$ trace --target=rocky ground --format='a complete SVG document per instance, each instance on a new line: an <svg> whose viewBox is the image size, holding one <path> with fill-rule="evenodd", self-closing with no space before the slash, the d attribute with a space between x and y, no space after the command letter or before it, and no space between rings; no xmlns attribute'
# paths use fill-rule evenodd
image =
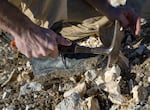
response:
<svg viewBox="0 0 150 110"><path fill-rule="evenodd" d="M133 41L132 39L134 39L130 34L126 33L127 38L123 47L122 51L125 55L129 61L130 72L124 74L116 64L111 68L104 70L101 68L91 69L84 73L72 76L56 76L51 74L44 76L34 76L32 70L30 63L24 56L20 54L16 51L10 48L9 39L2 34L0 38L0 101L0 109L5 110L30 110L34 109L39 110L76 110L149 110L150 108L150 52L150 21L142 20L141 24L142 28L141 36L137 39ZM94 37L90 37L81 44L84 45L93 46L93 40L95 44L99 46L100 42L99 38Z"/></svg>

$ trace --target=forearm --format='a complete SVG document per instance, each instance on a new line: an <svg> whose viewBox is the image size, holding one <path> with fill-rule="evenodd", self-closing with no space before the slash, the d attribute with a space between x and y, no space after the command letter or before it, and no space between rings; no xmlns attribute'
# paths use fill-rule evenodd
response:
<svg viewBox="0 0 150 110"><path fill-rule="evenodd" d="M32 23L28 17L24 15L21 11L11 4L6 0L0 0L0 29L1 29L15 36L15 35L17 36L21 36L18 34L20 34L27 29L31 27L27 27L32 25L29 23ZM29 24L31 25L28 25ZM16 35L17 34L19 35Z"/></svg>
<svg viewBox="0 0 150 110"><path fill-rule="evenodd" d="M106 16L108 16L110 10L114 9L114 7L113 7L109 4L108 0L84 0L87 2L94 8L101 13Z"/></svg>

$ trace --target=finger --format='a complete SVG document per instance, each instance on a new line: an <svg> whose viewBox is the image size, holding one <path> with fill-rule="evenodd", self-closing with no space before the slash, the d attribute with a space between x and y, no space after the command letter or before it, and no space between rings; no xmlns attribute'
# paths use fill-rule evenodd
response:
<svg viewBox="0 0 150 110"><path fill-rule="evenodd" d="M56 42L59 44L66 46L69 46L73 43L71 41L67 40L61 36L57 35L56 38Z"/></svg>
<svg viewBox="0 0 150 110"><path fill-rule="evenodd" d="M125 28L129 25L129 22L127 18L126 19L126 15L125 17L122 13L119 18L119 22L120 21L122 26Z"/></svg>
<svg viewBox="0 0 150 110"><path fill-rule="evenodd" d="M135 35L139 35L140 33L141 28L140 21L140 16L137 20L136 25Z"/></svg>

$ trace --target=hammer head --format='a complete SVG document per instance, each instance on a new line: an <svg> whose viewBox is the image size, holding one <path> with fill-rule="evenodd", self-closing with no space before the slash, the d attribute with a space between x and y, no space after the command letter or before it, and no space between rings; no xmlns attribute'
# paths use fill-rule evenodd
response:
<svg viewBox="0 0 150 110"><path fill-rule="evenodd" d="M119 64L120 68L124 71L124 70L128 70L128 63L123 59L125 58L121 52L120 50L121 46L121 43L124 37L124 33L123 29L118 21L116 19L115 24L116 25L109 25L108 27L108 25L101 29L100 38L102 42L105 47L109 47L111 51L109 55L108 56L108 60L107 67L111 67L114 64ZM107 35L111 33L112 33L113 33L113 37L112 35Z"/></svg>

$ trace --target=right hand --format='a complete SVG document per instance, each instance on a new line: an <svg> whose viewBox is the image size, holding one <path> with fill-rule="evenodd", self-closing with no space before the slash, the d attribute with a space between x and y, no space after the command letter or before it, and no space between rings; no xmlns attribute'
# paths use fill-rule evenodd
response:
<svg viewBox="0 0 150 110"><path fill-rule="evenodd" d="M62 37L51 30L40 27L36 25L34 27L29 30L25 32L20 33L20 35L15 34L14 37L15 35L16 46L21 53L25 55L25 56L29 58L30 57L38 58L39 57L52 56L50 57L56 58L59 54L58 48L57 45L60 44L66 46L70 46L72 43L70 41L66 40Z"/></svg>

